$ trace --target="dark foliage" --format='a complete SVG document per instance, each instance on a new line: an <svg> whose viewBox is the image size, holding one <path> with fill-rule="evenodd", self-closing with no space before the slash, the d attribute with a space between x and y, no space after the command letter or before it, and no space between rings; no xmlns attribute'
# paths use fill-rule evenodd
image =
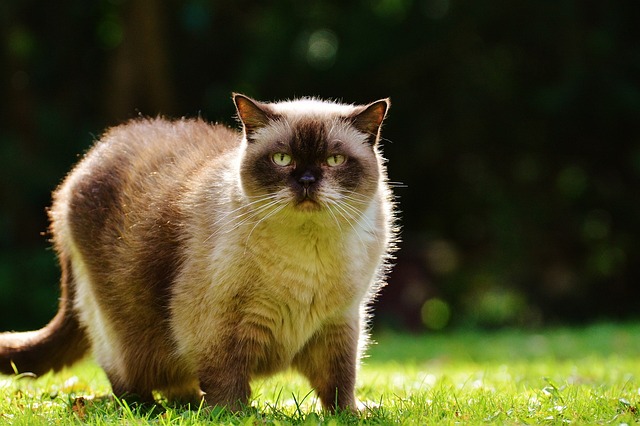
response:
<svg viewBox="0 0 640 426"><path fill-rule="evenodd" d="M637 316L640 272L640 198L636 195L640 182L640 7L634 2L407 0L220 2L200 0L114 0L54 2L6 0L0 6L1 61L0 70L0 329L28 328L44 324L55 312L58 271L46 241L46 208L52 189L104 128L136 115L196 116L234 124L230 93L235 90L264 100L313 95L360 103L391 95L393 106L384 132L391 179L407 185L397 189L403 218L403 240L397 266L380 300L378 320L402 327L442 327L449 323L494 326Z"/></svg>

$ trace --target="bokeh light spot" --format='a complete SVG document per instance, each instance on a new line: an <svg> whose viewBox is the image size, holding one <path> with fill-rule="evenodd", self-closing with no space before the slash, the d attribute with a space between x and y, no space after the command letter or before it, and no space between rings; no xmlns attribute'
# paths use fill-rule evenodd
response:
<svg viewBox="0 0 640 426"><path fill-rule="evenodd" d="M433 298L426 301L421 308L421 317L424 325L431 330L440 330L446 327L449 323L451 316L451 311L448 303L438 298Z"/></svg>

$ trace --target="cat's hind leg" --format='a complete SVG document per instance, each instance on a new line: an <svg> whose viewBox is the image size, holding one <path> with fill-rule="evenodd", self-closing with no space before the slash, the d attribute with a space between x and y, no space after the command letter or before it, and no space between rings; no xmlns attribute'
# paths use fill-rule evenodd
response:
<svg viewBox="0 0 640 426"><path fill-rule="evenodd" d="M170 406L189 406L192 408L198 408L202 402L203 394L199 387L198 381L194 379L187 381L180 381L178 380L171 385L158 388L152 388L145 384L136 383L132 383L122 379L120 375L107 372L107 377L111 383L113 396L119 399L126 401L129 405L134 404L144 406L152 406L157 404L153 391L157 390Z"/></svg>
<svg viewBox="0 0 640 426"><path fill-rule="evenodd" d="M200 389L199 382L195 380L178 386L176 385L161 390L162 395L164 396L169 404L173 406L190 406L191 409L197 409L201 404L203 400L204 394Z"/></svg>
<svg viewBox="0 0 640 426"><path fill-rule="evenodd" d="M106 374L111 384L113 397L126 401L128 405L134 404L151 405L155 403L155 400L152 391L148 389L142 389L128 383L117 373L106 371Z"/></svg>

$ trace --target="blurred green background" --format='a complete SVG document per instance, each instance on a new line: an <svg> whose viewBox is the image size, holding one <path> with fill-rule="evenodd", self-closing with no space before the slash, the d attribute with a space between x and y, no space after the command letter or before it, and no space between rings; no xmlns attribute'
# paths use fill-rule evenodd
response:
<svg viewBox="0 0 640 426"><path fill-rule="evenodd" d="M183 0L71 0L64 2L4 0L0 5L0 329L27 329L45 324L56 311L59 271L45 235L50 192L105 128L138 115L197 116L235 126L230 92L238 91L266 101L311 95L361 104L390 95L393 104L384 131L390 178L407 186L395 189L402 212L403 236L397 264L378 302L376 321L388 327L416 330L462 326L501 327L638 318L640 289L640 5L637 1L437 0L275 1L271 2Z"/></svg>

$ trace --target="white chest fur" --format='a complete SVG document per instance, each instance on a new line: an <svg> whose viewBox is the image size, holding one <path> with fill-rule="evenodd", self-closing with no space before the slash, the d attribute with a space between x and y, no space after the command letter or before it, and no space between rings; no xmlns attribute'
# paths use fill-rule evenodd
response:
<svg viewBox="0 0 640 426"><path fill-rule="evenodd" d="M273 351L280 351L278 357L285 365L324 324L358 316L379 268L384 247L384 230L375 231L372 218L380 213L373 206L355 224L327 228L312 221L295 223L277 222L249 228L247 232L237 232L225 234L187 262L176 289L172 308L174 315L173 328L179 348L183 355L195 354L201 345L215 346L225 332L236 326L253 326L269 335L268 341L274 344Z"/></svg>

